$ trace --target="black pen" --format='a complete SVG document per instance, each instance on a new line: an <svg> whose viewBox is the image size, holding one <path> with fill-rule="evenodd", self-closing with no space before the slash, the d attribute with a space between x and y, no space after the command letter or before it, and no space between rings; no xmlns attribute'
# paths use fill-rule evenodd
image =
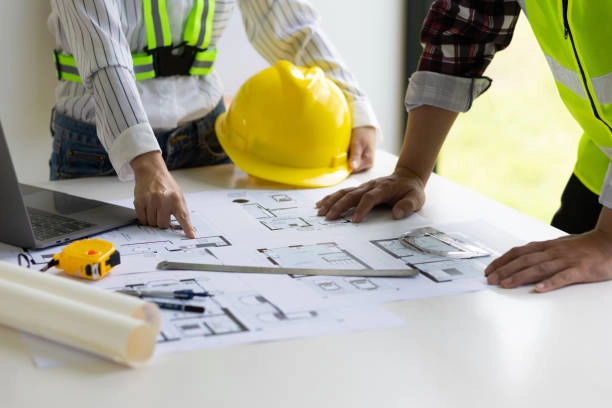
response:
<svg viewBox="0 0 612 408"><path fill-rule="evenodd" d="M187 300L191 299L195 297L208 297L212 296L210 293L205 291L201 292L196 292L192 290L188 289L179 290L171 291L149 290L143 290L127 288L117 290L117 292L133 296L142 297L147 297L170 298Z"/></svg>
<svg viewBox="0 0 612 408"><path fill-rule="evenodd" d="M155 304L161 309L171 310L178 311L186 312L201 313L205 313L205 308L201 306L189 305L177 303L167 302L153 301L149 301Z"/></svg>

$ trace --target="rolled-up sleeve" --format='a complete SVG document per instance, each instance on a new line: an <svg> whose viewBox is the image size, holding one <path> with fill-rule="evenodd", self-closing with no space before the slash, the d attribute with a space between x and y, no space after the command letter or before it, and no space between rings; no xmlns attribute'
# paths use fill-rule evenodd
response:
<svg viewBox="0 0 612 408"><path fill-rule="evenodd" d="M421 105L431 105L458 112L465 112L470 108L473 100L489 88L492 79L482 76L495 53L507 47L511 40L521 9L519 3L513 0L486 0L477 2L466 0L455 1L437 0L432 3L424 22L420 37L423 48L416 71L410 78L405 100L406 109L409 111Z"/></svg>
<svg viewBox="0 0 612 408"><path fill-rule="evenodd" d="M491 83L490 79L485 77L475 78L467 78L424 71L418 71L411 76L405 99L406 110L409 111L421 105L429 105L438 107L455 112L465 112L469 110L474 100L488 89Z"/></svg>

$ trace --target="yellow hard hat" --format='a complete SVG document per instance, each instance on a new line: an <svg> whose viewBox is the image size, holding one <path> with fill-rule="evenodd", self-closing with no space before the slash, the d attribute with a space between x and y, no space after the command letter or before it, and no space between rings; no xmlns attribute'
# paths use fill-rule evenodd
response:
<svg viewBox="0 0 612 408"><path fill-rule="evenodd" d="M248 79L239 89L227 111L217 118L215 128L220 143L232 161L246 173L267 180L304 187L323 187L337 184L348 176L351 170L347 160L352 128L350 111L345 96L336 84L328 78L319 67L305 68L296 66L287 61L279 61L274 65L263 70Z"/></svg>

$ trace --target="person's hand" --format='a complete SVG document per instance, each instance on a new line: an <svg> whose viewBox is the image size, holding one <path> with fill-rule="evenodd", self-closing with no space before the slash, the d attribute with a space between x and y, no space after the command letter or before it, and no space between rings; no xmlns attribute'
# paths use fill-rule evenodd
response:
<svg viewBox="0 0 612 408"><path fill-rule="evenodd" d="M352 222L361 222L374 207L381 204L387 204L392 206L392 215L394 219L402 219L419 210L425 202L424 188L426 183L409 170L397 167L393 174L368 181L357 187L342 189L327 196L315 204L318 209L318 215L324 215L326 219L331 220L337 218L350 209L354 208Z"/></svg>
<svg viewBox="0 0 612 408"><path fill-rule="evenodd" d="M369 169L373 166L377 139L376 134L376 128L369 126L365 126L363 127L359 127L352 130L349 152L349 164L353 172L359 172Z"/></svg>
<svg viewBox="0 0 612 408"><path fill-rule="evenodd" d="M514 248L492 262L485 270L488 283L492 285L498 285L503 288L512 288L528 284L535 283L535 292L546 292L576 283L593 282L612 279L612 237L601 230L596 229L583 234L566 236L552 240L540 242L535 242L519 247Z"/></svg>
<svg viewBox="0 0 612 408"><path fill-rule="evenodd" d="M195 238L195 232L191 223L187 206L182 191L168 170L160 153L156 151L139 155L130 162L135 174L134 203L137 217L140 223L165 229L170 226L171 214L174 216L188 238Z"/></svg>

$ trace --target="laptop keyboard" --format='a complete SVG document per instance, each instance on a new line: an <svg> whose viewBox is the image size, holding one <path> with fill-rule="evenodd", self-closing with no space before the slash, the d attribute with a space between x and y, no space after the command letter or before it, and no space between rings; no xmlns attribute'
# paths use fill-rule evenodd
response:
<svg viewBox="0 0 612 408"><path fill-rule="evenodd" d="M33 230L37 239L42 240L47 240L62 235L82 230L95 225L86 221L82 221L33 208L28 208Z"/></svg>

